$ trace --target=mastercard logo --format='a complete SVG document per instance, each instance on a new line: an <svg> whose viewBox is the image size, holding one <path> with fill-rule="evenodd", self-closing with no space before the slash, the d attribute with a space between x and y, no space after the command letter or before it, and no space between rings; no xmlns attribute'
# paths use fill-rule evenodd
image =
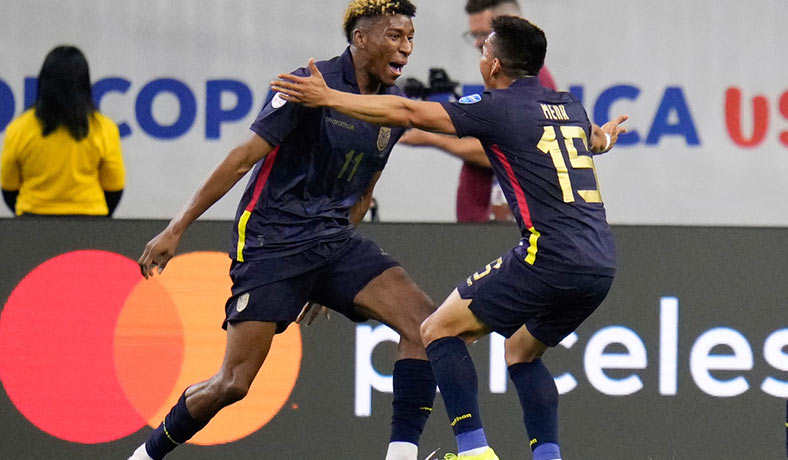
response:
<svg viewBox="0 0 788 460"><path fill-rule="evenodd" d="M187 386L214 375L222 361L226 336L220 325L224 318L224 305L230 293L229 259L224 252L196 252L173 257L163 275L144 281L134 260L110 252L87 250L66 253L51 259L36 267L14 288L0 315L0 380L10 400L24 417L44 432L67 441L90 444L119 440L147 426L156 428ZM231 442L257 432L279 412L288 400L298 378L302 353L300 329L294 326L275 338L269 355L245 400L224 409L189 443L207 445Z"/></svg>

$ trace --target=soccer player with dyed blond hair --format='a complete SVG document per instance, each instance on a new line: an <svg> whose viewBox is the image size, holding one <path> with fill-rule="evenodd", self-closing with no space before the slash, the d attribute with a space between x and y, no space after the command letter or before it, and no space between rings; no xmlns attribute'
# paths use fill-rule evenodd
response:
<svg viewBox="0 0 788 460"><path fill-rule="evenodd" d="M552 376L540 357L573 331L602 303L612 284L616 266L614 243L599 190L592 154L608 152L624 129L618 125L628 118L623 115L599 128L591 124L583 107L573 95L547 89L538 82L537 75L544 62L547 44L544 32L525 19L502 15L492 20L492 32L485 40L479 67L487 91L452 102L426 102L381 96L359 96L331 90L322 80L319 69L310 61L311 77L284 75L271 87L284 93L285 100L320 107L329 107L359 119L390 126L416 127L430 131L479 138L522 234L519 244L458 284L441 306L421 325L421 334L457 440L458 454L447 454L448 460L495 460L499 459L488 443L479 410L477 374L466 345L494 331L506 337L504 358L521 403L534 460L561 460L558 436L558 393Z"/></svg>
<svg viewBox="0 0 788 460"><path fill-rule="evenodd" d="M382 127L353 119L333 109L318 109L287 102L278 94L269 99L252 125L249 137L229 153L165 229L148 243L138 263L144 276L151 277L156 267L160 273L175 253L185 229L251 170L252 176L237 210L231 250L232 297L225 303L227 339L225 357L218 372L208 380L189 386L150 438L134 452L130 460L158 460L202 429L221 408L243 399L266 357L273 338L297 318L305 302L322 304L356 321L376 318L401 334L393 376L393 422L387 460L417 460L418 441L432 407L436 384L419 333L420 324L434 309L433 303L400 266L375 243L359 235L354 228L368 210L375 185L403 129ZM353 0L347 7L343 27L349 46L342 55L317 64L331 88L358 94L402 95L395 85L413 49L415 6L408 0ZM308 75L308 69L297 69L294 75Z"/></svg>

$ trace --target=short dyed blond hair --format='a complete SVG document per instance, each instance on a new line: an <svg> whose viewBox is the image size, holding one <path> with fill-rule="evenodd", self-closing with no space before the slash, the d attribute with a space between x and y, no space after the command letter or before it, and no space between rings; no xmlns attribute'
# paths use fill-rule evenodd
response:
<svg viewBox="0 0 788 460"><path fill-rule="evenodd" d="M409 0L352 0L347 7L345 13L343 23L343 27L348 43L352 43L352 37L353 31L358 20L365 17L374 18L374 17L391 16L401 14L411 18L415 16L416 6Z"/></svg>

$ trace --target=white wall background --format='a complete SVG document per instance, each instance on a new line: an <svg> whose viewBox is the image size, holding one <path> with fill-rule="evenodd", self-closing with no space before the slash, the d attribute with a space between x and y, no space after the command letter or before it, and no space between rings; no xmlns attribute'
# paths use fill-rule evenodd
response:
<svg viewBox="0 0 788 460"><path fill-rule="evenodd" d="M618 100L610 111L630 114L629 128L639 132L641 143L617 149L595 161L611 224L788 225L788 147L779 141L781 132L788 131L788 94L781 114L779 100L788 90L788 27L788 2L781 0L691 0L636 1L520 0L527 16L546 30L549 43L547 63L560 88L584 86L586 107L591 115L598 96L611 86L625 84L641 90L637 100ZM129 178L116 218L170 218L229 149L243 137L268 91L267 84L275 74L304 65L309 57L330 58L344 49L341 22L346 0L214 0L141 0L118 2L95 0L3 0L0 21L0 79L13 90L16 116L21 112L25 77L36 76L46 53L57 44L70 43L80 47L89 58L93 80L119 76L132 82L127 94L111 93L102 100L101 111L131 127L133 133L122 141ZM396 147L376 194L384 221L453 221L459 161L437 150ZM464 84L479 84L477 52L460 38L467 26L462 0L417 0L416 47L405 75L426 79L429 67L442 67ZM186 83L197 98L197 119L186 135L165 142L148 136L139 128L134 111L136 96L145 84L157 78L174 78ZM254 107L243 121L223 125L220 140L205 139L205 81L223 78L241 80L254 90ZM683 136L664 135L655 146L643 144L667 87L680 87L701 143L690 147ZM742 148L731 139L725 121L725 92L730 87L740 87L744 98L742 116L744 137L752 136L752 96L763 95L769 100L769 126L765 139L756 147ZM245 180L206 214L207 218L232 219ZM178 119L178 106L174 98L164 94L154 101L154 117L164 125ZM674 112L667 121L678 122ZM0 216L11 214L2 206Z"/></svg>

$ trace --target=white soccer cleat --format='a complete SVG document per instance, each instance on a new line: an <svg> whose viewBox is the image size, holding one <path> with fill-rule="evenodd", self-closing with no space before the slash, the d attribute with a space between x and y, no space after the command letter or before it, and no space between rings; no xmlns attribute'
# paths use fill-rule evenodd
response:
<svg viewBox="0 0 788 460"><path fill-rule="evenodd" d="M399 441L389 442L388 449L386 455L385 460L418 460L418 446L412 443Z"/></svg>
<svg viewBox="0 0 788 460"><path fill-rule="evenodd" d="M148 454L145 447L145 444L143 444L137 448L128 460L153 460Z"/></svg>

